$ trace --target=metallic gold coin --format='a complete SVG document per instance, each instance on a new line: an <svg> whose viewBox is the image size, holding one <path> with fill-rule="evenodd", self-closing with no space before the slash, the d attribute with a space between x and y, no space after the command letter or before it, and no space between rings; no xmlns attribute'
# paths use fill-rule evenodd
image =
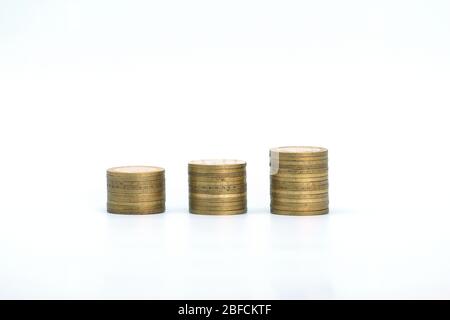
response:
<svg viewBox="0 0 450 320"><path fill-rule="evenodd" d="M305 205L312 205L312 206L324 204L328 205L328 198L324 198L320 199L320 198L313 199L297 198L272 198L271 200L272 204L291 205L293 206L298 204Z"/></svg>
<svg viewBox="0 0 450 320"><path fill-rule="evenodd" d="M190 197L195 199L195 198L199 199L218 200L230 200L235 199L244 198L247 196L246 192L242 193L234 194L229 194L213 195L201 193L190 193Z"/></svg>
<svg viewBox="0 0 450 320"><path fill-rule="evenodd" d="M247 208L240 209L236 210L202 210L190 208L189 210L191 214L208 215L232 215L243 214L247 212Z"/></svg>
<svg viewBox="0 0 450 320"><path fill-rule="evenodd" d="M147 166L125 166L119 167L111 168L107 170L107 174L108 178L134 181L135 180L153 180L162 179L164 176L164 169L159 167Z"/></svg>
<svg viewBox="0 0 450 320"><path fill-rule="evenodd" d="M236 204L246 202L246 197L239 197L227 199L220 198L218 199L201 198L203 199L189 197L189 202L191 203L206 204L210 203L211 204L218 204L216 205L227 204L233 205Z"/></svg>
<svg viewBox="0 0 450 320"><path fill-rule="evenodd" d="M241 169L221 169L213 170L210 168L203 168L195 169L189 168L188 171L189 174L195 174L193 175L200 174L236 174L245 175L246 171L246 169L245 168Z"/></svg>
<svg viewBox="0 0 450 320"><path fill-rule="evenodd" d="M109 213L118 214L134 214L138 215L143 214L153 214L162 213L166 210L165 209L164 205L158 208L128 207L117 207L111 206L108 204L107 210Z"/></svg>
<svg viewBox="0 0 450 320"><path fill-rule="evenodd" d="M189 196L189 200L193 202L198 202L203 203L207 202L214 203L224 203L241 202L246 200L246 195L238 194L206 194L190 193ZM202 195L205 197L197 197L197 195ZM229 197L221 197L223 196L231 196Z"/></svg>
<svg viewBox="0 0 450 320"><path fill-rule="evenodd" d="M223 204L215 204L207 203L203 204L193 203L189 203L189 207L193 209L200 210L236 210L243 209L247 207L247 205L244 201L243 203Z"/></svg>
<svg viewBox="0 0 450 320"><path fill-rule="evenodd" d="M219 187L224 186L244 186L246 185L246 181L227 181L229 182L223 181L199 181L190 179L189 182L189 186L193 186L193 187L197 186L201 187L208 186L215 186Z"/></svg>
<svg viewBox="0 0 450 320"><path fill-rule="evenodd" d="M324 190L324 191L328 190L328 184L313 186L300 186L291 184L279 185L275 185L271 184L271 190L274 191L317 191Z"/></svg>
<svg viewBox="0 0 450 320"><path fill-rule="evenodd" d="M246 162L241 160L221 159L209 159L205 160L198 160L190 161L188 165L190 167L188 168L197 169L202 169L209 168L213 170L218 169L230 169L235 168L239 169L241 168L245 168L246 164Z"/></svg>
<svg viewBox="0 0 450 320"><path fill-rule="evenodd" d="M328 166L326 165L311 166L293 165L282 165L276 166L272 165L271 168L272 171L281 170L279 169L292 170L302 171L305 170L328 170Z"/></svg>
<svg viewBox="0 0 450 320"><path fill-rule="evenodd" d="M141 201L137 203L136 202L132 202L120 201L109 200L108 203L115 206L139 206L154 207L164 205L165 201L165 199L161 198L157 199L154 199L145 201Z"/></svg>
<svg viewBox="0 0 450 320"><path fill-rule="evenodd" d="M289 211L289 210L296 211L309 211L322 210L328 208L328 203L281 203L273 201L271 201L271 208L275 208L277 209Z"/></svg>
<svg viewBox="0 0 450 320"><path fill-rule="evenodd" d="M196 193L217 194L240 193L246 192L246 185L224 185L220 186L216 185L208 185L204 186L198 185L190 185L188 190L192 193Z"/></svg>
<svg viewBox="0 0 450 320"><path fill-rule="evenodd" d="M283 194L271 192L271 198L274 199L284 200L285 199L324 199L328 200L329 196L328 197L328 193L315 194L311 194L295 195Z"/></svg>
<svg viewBox="0 0 450 320"><path fill-rule="evenodd" d="M284 168L278 167L280 168L276 168L276 174L285 175L312 175L316 174L317 175L321 174L323 175L328 174L328 169L324 168L310 169L296 169ZM272 171L273 167L272 169L271 167L271 173Z"/></svg>
<svg viewBox="0 0 450 320"><path fill-rule="evenodd" d="M122 213L139 213L152 212L160 210L166 207L164 201L141 202L139 203L118 203L107 201L108 212L112 211Z"/></svg>
<svg viewBox="0 0 450 320"><path fill-rule="evenodd" d="M316 181L311 182L295 181L277 180L271 179L270 184L271 182L271 186L278 187L290 186L297 187L304 187L308 188L310 187L312 188L320 186L328 186L328 180Z"/></svg>
<svg viewBox="0 0 450 320"><path fill-rule="evenodd" d="M279 173L271 173L270 177L274 177L282 179L292 179L296 178L300 179L317 178L328 178L328 172L319 173L309 174L292 174L281 172L277 172Z"/></svg>
<svg viewBox="0 0 450 320"><path fill-rule="evenodd" d="M310 186L327 185L328 183L328 179L315 181L303 180L289 180L272 178L270 180L271 185L278 186L288 185L301 186Z"/></svg>
<svg viewBox="0 0 450 320"><path fill-rule="evenodd" d="M164 191L165 187L165 185L164 184L152 185L148 185L126 186L119 186L112 184L108 184L108 191L113 193L128 194L134 194L139 193L137 194L146 193L153 193L160 192Z"/></svg>
<svg viewBox="0 0 450 320"><path fill-rule="evenodd" d="M327 177L305 178L301 176L280 177L280 176L279 176L274 175L270 176L271 181L284 182L297 182L302 183L315 182L319 182L328 181L328 177Z"/></svg>
<svg viewBox="0 0 450 320"><path fill-rule="evenodd" d="M276 158L270 158L270 163L281 166L326 166L328 163L328 159L324 159L320 158L316 160L287 160Z"/></svg>
<svg viewBox="0 0 450 320"><path fill-rule="evenodd" d="M281 157L281 158L277 155L270 155L270 161L282 163L289 163L293 162L297 163L314 162L328 162L328 157L305 157L289 158Z"/></svg>
<svg viewBox="0 0 450 320"><path fill-rule="evenodd" d="M151 174L160 173L164 172L164 169L160 167L150 166L122 166L118 167L114 167L107 170L108 174L117 174L119 175L128 174L132 175L137 174L146 175Z"/></svg>
<svg viewBox="0 0 450 320"><path fill-rule="evenodd" d="M271 213L281 215L301 216L321 215L330 213L328 208L322 210L308 211L299 211L283 210L272 208L271 209Z"/></svg>
<svg viewBox="0 0 450 320"><path fill-rule="evenodd" d="M324 148L319 147L303 146L289 146L285 147L272 148L270 151L270 156L279 157L279 158L288 159L310 158L315 157L328 157L328 150Z"/></svg>
<svg viewBox="0 0 450 320"><path fill-rule="evenodd" d="M165 193L150 194L146 194L126 195L114 194L108 193L107 197L108 201L116 202L117 203L125 203L130 202L128 203L145 202L163 200L165 199Z"/></svg>
<svg viewBox="0 0 450 320"><path fill-rule="evenodd" d="M107 183L108 187L117 188L125 188L123 189L129 188L140 187L144 186L149 187L164 185L165 184L165 180L164 179L152 180L148 179L136 180L122 180L109 177L107 177Z"/></svg>
<svg viewBox="0 0 450 320"><path fill-rule="evenodd" d="M273 165L273 162L271 165L271 168L276 169L276 168L281 169L301 170L309 170L328 169L328 165L327 164L307 165L300 165L302 164L294 165L285 165L283 164Z"/></svg>
<svg viewBox="0 0 450 320"><path fill-rule="evenodd" d="M229 203L230 204L237 203L241 203L246 201L246 196L236 196L239 194L226 194L229 195L234 196L236 197L226 198L218 198L214 197L220 195L212 194L207 194L208 197L200 198L189 195L189 199L190 203L199 203L203 204L204 203L221 204L225 204Z"/></svg>
<svg viewBox="0 0 450 320"><path fill-rule="evenodd" d="M238 178L242 178L245 176L245 172L230 172L210 173L199 173L195 172L195 173L191 171L190 173L189 171L189 178L192 179L217 179Z"/></svg>
<svg viewBox="0 0 450 320"><path fill-rule="evenodd" d="M220 175L218 176L201 176L189 175L189 180L190 182L203 183L231 183L229 184L238 183L245 183L246 181L246 176L244 175L239 176L235 177L224 177Z"/></svg>
<svg viewBox="0 0 450 320"><path fill-rule="evenodd" d="M124 181L130 180L128 181L153 180L164 179L165 173L165 171L161 171L144 173L135 173L131 172L127 173L117 172L113 172L107 171L107 177L118 180L126 180Z"/></svg>
<svg viewBox="0 0 450 320"><path fill-rule="evenodd" d="M316 190L306 191L302 191L294 190L296 191L286 190L281 190L271 189L271 194L274 196L279 196L279 195L283 196L287 196L300 197L304 195L327 194L328 194L328 189Z"/></svg>

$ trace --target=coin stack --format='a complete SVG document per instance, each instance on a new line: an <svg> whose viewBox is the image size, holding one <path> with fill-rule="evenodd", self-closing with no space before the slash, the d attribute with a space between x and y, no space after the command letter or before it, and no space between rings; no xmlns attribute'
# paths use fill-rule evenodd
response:
<svg viewBox="0 0 450 320"><path fill-rule="evenodd" d="M191 213L199 214L220 215L228 215L245 213L247 209L246 192L246 162L237 160L200 160L196 161L192 161L188 164L189 182L189 207Z"/></svg>
<svg viewBox="0 0 450 320"><path fill-rule="evenodd" d="M111 213L126 214L145 214L160 213L165 211L165 172L163 168L148 166L127 166L112 168L107 170L107 188L108 192L107 199L107 211Z"/></svg>
<svg viewBox="0 0 450 320"><path fill-rule="evenodd" d="M328 206L329 202L328 195L328 153L327 149L318 147L282 147L270 149L271 183L271 212L275 214L294 215L314 215L325 214L329 211Z"/></svg>

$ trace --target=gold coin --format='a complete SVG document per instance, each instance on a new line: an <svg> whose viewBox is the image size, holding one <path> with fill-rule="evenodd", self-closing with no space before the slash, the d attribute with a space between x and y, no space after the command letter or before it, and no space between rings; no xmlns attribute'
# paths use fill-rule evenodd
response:
<svg viewBox="0 0 450 320"><path fill-rule="evenodd" d="M307 186L316 186L321 185L328 184L328 179L323 179L314 181L302 179L303 180L298 179L294 180L280 179L272 177L270 179L270 183L273 185L286 185Z"/></svg>
<svg viewBox="0 0 450 320"><path fill-rule="evenodd" d="M289 170L295 170L299 171L308 170L328 170L328 166L327 165L313 166L292 165L282 165L274 166L276 165L271 165L271 170L274 171L282 169Z"/></svg>
<svg viewBox="0 0 450 320"><path fill-rule="evenodd" d="M270 162L276 164L274 165L287 166L324 166L328 165L328 159L322 159L322 158L315 160L287 160L276 158L270 158Z"/></svg>
<svg viewBox="0 0 450 320"><path fill-rule="evenodd" d="M243 203L236 203L232 205L228 204L224 205L220 204L197 204L189 203L189 207L193 209L200 210L236 210L243 209L248 206L245 202Z"/></svg>
<svg viewBox="0 0 450 320"><path fill-rule="evenodd" d="M146 186L149 187L164 185L165 184L165 180L164 179L152 180L147 180L149 179L139 181L135 180L125 180L113 179L109 177L107 179L107 185L114 188L129 188Z"/></svg>
<svg viewBox="0 0 450 320"><path fill-rule="evenodd" d="M107 170L107 176L114 179L131 180L147 180L159 179L164 176L164 169L159 167L149 166L125 166L119 167L111 168Z"/></svg>
<svg viewBox="0 0 450 320"><path fill-rule="evenodd" d="M108 205L107 210L109 213L118 214L137 214L135 215L144 214L153 214L162 213L166 210L164 206L158 208L154 208L128 207L112 207Z"/></svg>
<svg viewBox="0 0 450 320"><path fill-rule="evenodd" d="M196 203L205 204L209 203L214 204L230 204L241 203L246 201L246 197L244 196L235 197L229 198L209 198L211 197L203 198L197 198L189 196L189 199L190 203ZM217 196L212 194L210 195L207 196ZM235 194L230 194L233 195L237 195Z"/></svg>
<svg viewBox="0 0 450 320"><path fill-rule="evenodd" d="M319 173L309 174L295 174L283 173L277 172L279 173L273 173L269 176L283 179L300 179L319 178L328 178L328 172Z"/></svg>
<svg viewBox="0 0 450 320"><path fill-rule="evenodd" d="M281 158L290 159L294 159L316 157L328 157L328 150L324 148L320 147L302 146L289 146L285 147L272 148L269 155Z"/></svg>
<svg viewBox="0 0 450 320"><path fill-rule="evenodd" d="M163 192L165 188L165 186L160 184L161 185L155 185L133 186L125 186L127 187L122 186L118 188L116 186L112 185L108 185L108 192L122 194L132 194L139 193L137 194L146 193L154 193Z"/></svg>
<svg viewBox="0 0 450 320"><path fill-rule="evenodd" d="M318 198L314 199L296 198L272 198L271 201L273 204L290 205L294 206L295 205L300 204L305 205L309 204L313 206L323 204L328 204L329 203L328 198L321 198L323 199Z"/></svg>
<svg viewBox="0 0 450 320"><path fill-rule="evenodd" d="M190 161L188 164L189 167L194 169L201 168L220 169L245 168L246 164L246 162L241 160L219 159L209 159L207 160L198 160Z"/></svg>
<svg viewBox="0 0 450 320"><path fill-rule="evenodd" d="M165 199L153 199L151 200L144 201L138 202L134 202L118 201L110 200L109 199L108 204L115 206L134 206L151 207L155 207L160 206L165 204Z"/></svg>
<svg viewBox="0 0 450 320"><path fill-rule="evenodd" d="M210 193L218 194L239 193L247 192L246 191L246 187L245 185L241 185L215 186L210 186L212 185L206 186L190 185L188 190L192 193L203 193L212 194Z"/></svg>
<svg viewBox="0 0 450 320"><path fill-rule="evenodd" d="M326 214L329 213L329 209L327 208L322 210L306 211L299 211L283 210L271 208L271 213L281 215L303 216L318 215Z"/></svg>
<svg viewBox="0 0 450 320"><path fill-rule="evenodd" d="M292 163L290 162L299 163L318 162L328 162L328 157L307 157L287 158L281 157L281 158L277 155L270 155L269 159L274 162L285 163Z"/></svg>
<svg viewBox="0 0 450 320"><path fill-rule="evenodd" d="M225 205L229 204L230 205L234 205L241 204L246 202L246 198L237 198L230 200L221 200L199 199L189 197L189 203L193 204L206 205L210 204L213 205Z"/></svg>
<svg viewBox="0 0 450 320"><path fill-rule="evenodd" d="M322 210L328 208L328 203L280 203L272 201L271 204L271 208L272 208L289 211L289 210L296 211Z"/></svg>
<svg viewBox="0 0 450 320"><path fill-rule="evenodd" d="M164 178L165 173L164 169L160 168L163 171L158 171L140 172L131 172L111 171L107 171L107 176L116 179L125 180L130 179L131 181L135 180L146 179L152 180L155 179ZM149 168L153 168L155 167L151 167ZM109 169L107 170L111 170L113 169Z"/></svg>
<svg viewBox="0 0 450 320"><path fill-rule="evenodd" d="M115 213L142 213L140 214L149 213L153 213L160 212L164 211L165 207L164 201L158 201L160 202L144 203L129 203L123 204L121 203L107 202L107 206L108 212Z"/></svg>
<svg viewBox="0 0 450 320"><path fill-rule="evenodd" d="M189 167L188 170L189 173L195 173L193 174L202 173L218 174L225 173L223 174L232 173L236 173L245 174L246 170L246 168L213 168L208 168L210 167L202 168L193 168Z"/></svg>
<svg viewBox="0 0 450 320"><path fill-rule="evenodd" d="M315 182L321 182L328 181L328 177L327 177L305 178L301 176L301 177L296 176L286 177L281 177L274 175L273 175L270 177L271 181L284 182L298 182L302 183Z"/></svg>
<svg viewBox="0 0 450 320"><path fill-rule="evenodd" d="M110 201L119 203L124 202L144 202L161 200L165 199L165 193L150 194L146 194L126 195L121 195L108 193L107 197L108 201Z"/></svg>
<svg viewBox="0 0 450 320"><path fill-rule="evenodd" d="M229 194L213 195L201 193L190 193L189 195L191 198L198 199L219 200L229 200L241 198L245 198L247 196L246 192L242 193L234 194Z"/></svg>
<svg viewBox="0 0 450 320"><path fill-rule="evenodd" d="M273 185L272 183L271 187L271 191L318 191L322 190L327 191L328 189L328 185L308 186L296 186L291 184L289 185Z"/></svg>
<svg viewBox="0 0 450 320"><path fill-rule="evenodd" d="M311 182L295 181L277 180L271 179L270 183L271 183L272 186L279 187L289 186L296 187L306 187L306 188L310 187L312 188L320 186L327 186L328 184L328 180L316 181Z"/></svg>
<svg viewBox="0 0 450 320"><path fill-rule="evenodd" d="M236 177L232 177L214 176L197 176L189 175L189 180L190 182L201 183L227 183L231 184L244 183L246 182L246 177L245 175Z"/></svg>
<svg viewBox="0 0 450 320"><path fill-rule="evenodd" d="M328 165L327 164L307 165L289 165L281 164L273 165L273 162L271 165L272 170L273 169L282 169L301 170L311 170L328 169Z"/></svg>
<svg viewBox="0 0 450 320"><path fill-rule="evenodd" d="M328 189L317 190L305 191L299 191L281 190L271 189L271 194L274 196L280 196L278 195L287 196L300 197L304 195L326 194L328 194Z"/></svg>
<svg viewBox="0 0 450 320"><path fill-rule="evenodd" d="M243 214L247 212L247 208L240 209L236 210L202 210L190 208L189 210L191 214L208 215L230 215Z"/></svg>
<svg viewBox="0 0 450 320"><path fill-rule="evenodd" d="M246 181L242 181L238 182L234 181L229 182L219 181L204 181L190 180L189 182L189 186L197 186L201 187L208 186L218 187L227 186L244 186L246 185Z"/></svg>
<svg viewBox="0 0 450 320"><path fill-rule="evenodd" d="M230 172L210 173L195 173L191 171L190 173L189 171L189 178L192 179L201 179L199 178L210 179L235 178L241 178L245 177L245 172Z"/></svg>
<svg viewBox="0 0 450 320"><path fill-rule="evenodd" d="M271 192L271 198L274 199L281 199L279 200L288 199L328 199L329 198L328 193L314 194L293 195L276 193Z"/></svg>
<svg viewBox="0 0 450 320"><path fill-rule="evenodd" d="M305 175L312 175L316 174L316 175L320 174L323 175L328 174L328 169L324 168L310 169L294 169L284 168L278 167L280 168L274 168L276 169L274 173L274 174L287 175L296 175L300 176Z"/></svg>
<svg viewBox="0 0 450 320"><path fill-rule="evenodd" d="M195 197L196 193L193 197L191 193L189 196L189 200L192 202L207 203L229 203L246 201L246 195L243 196L239 194L224 194L227 196L232 196L227 198L219 197L219 198L216 196L222 196L219 194L201 194L205 196L206 197L198 198L200 197Z"/></svg>

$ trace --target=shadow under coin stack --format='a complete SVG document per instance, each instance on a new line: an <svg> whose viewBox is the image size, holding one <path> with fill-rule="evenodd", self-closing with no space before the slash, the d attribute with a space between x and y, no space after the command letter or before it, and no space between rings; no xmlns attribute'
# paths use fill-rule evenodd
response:
<svg viewBox="0 0 450 320"><path fill-rule="evenodd" d="M270 149L271 185L271 212L275 214L292 215L314 215L325 214L329 211L328 206L329 202L328 193L328 153L327 149L318 147L282 147Z"/></svg>
<svg viewBox="0 0 450 320"><path fill-rule="evenodd" d="M196 214L223 215L228 215L245 213L247 209L246 190L246 162L237 160L200 160L196 161L192 161L188 164L189 180L189 204L190 212Z"/></svg>
<svg viewBox="0 0 450 320"><path fill-rule="evenodd" d="M108 191L107 208L108 212L122 214L144 214L161 213L165 211L165 173L163 168L148 166L127 166L112 168L107 170L107 187Z"/></svg>

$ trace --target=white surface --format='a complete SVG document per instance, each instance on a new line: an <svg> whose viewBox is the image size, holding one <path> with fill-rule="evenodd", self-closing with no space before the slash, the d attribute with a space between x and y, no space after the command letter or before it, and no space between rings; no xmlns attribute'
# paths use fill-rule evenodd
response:
<svg viewBox="0 0 450 320"><path fill-rule="evenodd" d="M450 236L448 114L450 103L450 4L446 1L188 1L141 2L137 1L2 1L0 5L0 128L2 172L0 176L0 298L450 298ZM317 145L329 148L331 214L319 217L286 217L269 215L269 148L286 145ZM248 161L248 215L228 217L195 216L187 213L187 161L204 158L234 158ZM108 215L105 211L107 167L135 164L163 166L167 173L167 212L160 215L136 217Z"/></svg>

